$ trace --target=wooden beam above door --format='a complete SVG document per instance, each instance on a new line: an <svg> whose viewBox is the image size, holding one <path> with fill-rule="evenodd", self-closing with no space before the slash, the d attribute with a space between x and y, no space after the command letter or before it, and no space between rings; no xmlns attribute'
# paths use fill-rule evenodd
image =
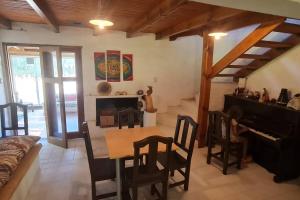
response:
<svg viewBox="0 0 300 200"><path fill-rule="evenodd" d="M55 18L54 14L52 13L47 4L46 1L42 0L26 0L27 2L38 15L54 30L54 32L58 33L59 31L59 27L58 23Z"/></svg>
<svg viewBox="0 0 300 200"><path fill-rule="evenodd" d="M12 29L12 24L10 20L5 18L1 16L0 17L0 28L8 29Z"/></svg>

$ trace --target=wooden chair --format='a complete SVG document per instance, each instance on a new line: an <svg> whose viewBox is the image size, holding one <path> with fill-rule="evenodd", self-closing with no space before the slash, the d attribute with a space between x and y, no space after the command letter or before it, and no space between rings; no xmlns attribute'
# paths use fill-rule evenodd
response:
<svg viewBox="0 0 300 200"><path fill-rule="evenodd" d="M20 130L24 130L26 136L27 134L28 136L28 109L27 105L25 105L18 103L6 103L8 104L0 105L1 126L1 131L2 137L6 137L6 131L13 131L14 135L18 135L18 131ZM18 111L18 110L22 112L23 118L23 126L19 126ZM10 127L7 123L6 115L5 114L6 110L8 111L7 113L10 117L11 126Z"/></svg>
<svg viewBox="0 0 300 200"><path fill-rule="evenodd" d="M128 108L118 112L118 123L119 129L122 129L123 126L127 124L128 128L134 128L134 126L136 123L137 122L139 123L140 127L143 127L143 112L132 108ZM122 157L121 162L120 164L121 168L121 172L123 175L125 169L126 161L130 160L134 160L132 156L127 156L129 157L123 158ZM143 161L144 157L145 156L141 155L140 160L141 164Z"/></svg>
<svg viewBox="0 0 300 200"><path fill-rule="evenodd" d="M228 167L236 164L238 169L242 168L241 167L243 144L239 142L232 142L230 138L231 126L231 117L226 114L222 112L218 111L210 111L209 114L208 138L208 146L207 163L210 164L212 157L222 162L223 168L223 174L226 175ZM221 147L220 151L213 153L212 150L215 145L220 145ZM233 161L229 162L230 155L234 156L235 158Z"/></svg>
<svg viewBox="0 0 300 200"><path fill-rule="evenodd" d="M170 187L173 187L178 186L184 184L184 190L187 191L189 186L189 179L191 163L192 155L197 132L198 125L191 117L178 115L177 119L177 123L175 131L174 142L182 151L186 153L185 157L174 150L171 154L170 165L171 176L174 176L174 172L177 171L184 177L184 180L170 184ZM166 164L167 158L164 154L160 154L158 159L161 164L164 165ZM189 127L191 127L191 133L190 135L189 142L187 145L187 140L189 131ZM181 132L180 129L183 122L183 127Z"/></svg>
<svg viewBox="0 0 300 200"><path fill-rule="evenodd" d="M96 182L99 181L110 180L115 178L116 176L115 160L112 160L108 158L94 158L94 157L89 131L87 122L83 122L81 129L82 129L82 134L84 137L86 148L90 171L92 188L92 198L93 200L106 198L114 196L116 196L116 192L108 193L103 194L99 195L96 194Z"/></svg>
<svg viewBox="0 0 300 200"><path fill-rule="evenodd" d="M150 136L140 141L134 142L134 163L133 167L126 168L125 173L125 184L128 188L132 188L132 200L138 200L138 187L146 185L151 185L151 193L152 195L156 193L162 200L166 200L167 198L168 179L169 171L169 162L170 158L173 139L170 137L154 136ZM163 167L161 168L158 167L158 162L157 158L159 153L158 148L159 145L164 145L166 149L166 153L167 161ZM140 156L142 155L141 148L145 148L143 147L148 146L148 157L146 165L142 165L139 161ZM157 189L155 184L160 183L162 184L162 193L160 194Z"/></svg>
<svg viewBox="0 0 300 200"><path fill-rule="evenodd" d="M143 127L143 112L135 109L133 108L129 108L122 110L118 112L118 123L119 129L123 129L121 128L125 125L129 126L127 127L129 128L134 128L134 126L136 123L137 122L139 123L140 127Z"/></svg>

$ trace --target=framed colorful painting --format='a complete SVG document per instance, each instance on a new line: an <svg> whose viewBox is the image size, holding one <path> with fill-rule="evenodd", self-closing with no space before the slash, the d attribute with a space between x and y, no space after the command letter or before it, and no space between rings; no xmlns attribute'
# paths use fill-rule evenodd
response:
<svg viewBox="0 0 300 200"><path fill-rule="evenodd" d="M123 69L123 81L132 81L133 79L133 55L131 54L124 54L122 55Z"/></svg>
<svg viewBox="0 0 300 200"><path fill-rule="evenodd" d="M95 70L95 76L96 80L106 80L106 72L105 57L105 53L103 52L95 52L94 54Z"/></svg>
<svg viewBox="0 0 300 200"><path fill-rule="evenodd" d="M110 82L120 82L120 51L116 51L108 50L107 53L107 81Z"/></svg>

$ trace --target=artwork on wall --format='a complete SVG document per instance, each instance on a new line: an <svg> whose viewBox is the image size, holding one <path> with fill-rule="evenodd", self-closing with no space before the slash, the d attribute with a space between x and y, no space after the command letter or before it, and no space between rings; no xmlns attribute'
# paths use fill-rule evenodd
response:
<svg viewBox="0 0 300 200"><path fill-rule="evenodd" d="M133 64L132 66L133 60L133 55L131 54L124 54L122 55L123 69L123 81L132 81L133 79Z"/></svg>
<svg viewBox="0 0 300 200"><path fill-rule="evenodd" d="M103 52L95 52L94 54L95 70L95 76L96 80L106 80L106 72L105 57L105 53Z"/></svg>
<svg viewBox="0 0 300 200"><path fill-rule="evenodd" d="M107 81L110 82L120 82L120 51L107 50Z"/></svg>

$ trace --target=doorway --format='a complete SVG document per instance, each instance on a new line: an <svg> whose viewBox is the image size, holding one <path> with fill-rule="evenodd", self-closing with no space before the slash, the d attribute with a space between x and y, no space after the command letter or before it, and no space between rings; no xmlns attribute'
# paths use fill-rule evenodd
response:
<svg viewBox="0 0 300 200"><path fill-rule="evenodd" d="M35 135L48 139L48 142L67 148L67 139L81 137L80 133L79 126L84 120L82 77L81 60L81 48L77 47L30 45L24 45L4 44L7 57L7 68L9 79L8 78L11 101L28 105L28 113L29 135Z"/></svg>
<svg viewBox="0 0 300 200"><path fill-rule="evenodd" d="M44 104L43 88L41 70L40 62L39 47L29 46L8 46L6 48L9 67L7 71L9 72L10 76L10 86L11 92L12 102L24 104L28 106L28 122L30 135L40 136L42 138L47 138L47 134L45 117ZM23 115L18 115L19 121L24 121Z"/></svg>

